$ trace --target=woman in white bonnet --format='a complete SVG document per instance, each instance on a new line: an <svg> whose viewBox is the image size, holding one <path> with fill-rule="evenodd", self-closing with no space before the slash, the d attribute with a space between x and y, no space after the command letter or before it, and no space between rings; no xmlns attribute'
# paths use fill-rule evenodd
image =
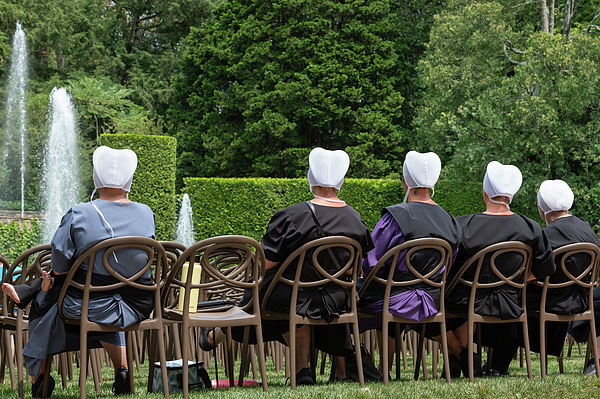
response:
<svg viewBox="0 0 600 399"><path fill-rule="evenodd" d="M28 374L33 376L32 397L41 397L44 377L42 366L47 354L76 350L71 346L79 344L78 327L73 330L68 326L64 326L58 317L56 303L64 278L79 255L93 245L107 238L123 236L140 236L154 238L155 230L154 216L149 206L128 200L128 196L138 158L132 150L118 150L103 146L96 149L93 156L93 175L95 187L91 200L98 189L99 199L75 205L65 214L51 241L52 249L51 262L53 281L46 274L44 284L32 302L29 324L29 339L23 351ZM151 292L124 287L116 293L99 295L91 299L88 316L91 321L117 326L123 328L148 318L154 306ZM129 372L126 367L125 342L124 337L122 333L96 334L90 333L90 348L102 346L107 350L115 368L115 379L113 390L115 394L129 394ZM131 276L140 270L147 263L147 254L139 249L119 250L116 259L108 258L114 270L125 276ZM82 301L81 292L69 291L63 302L63 312L67 317L80 318ZM108 274L102 265L102 257L99 253L94 264L93 284L103 286L117 281ZM2 288L22 305L31 300L31 292L14 290L12 286ZM88 265L81 267L74 278L83 284ZM136 281L141 284L152 284L151 272L149 271ZM54 386L54 380L49 376L50 393Z"/></svg>
<svg viewBox="0 0 600 399"><path fill-rule="evenodd" d="M410 151L406 156L403 166L403 176L402 180L405 191L404 202L384 208L381 217L372 233L375 248L367 254L362 266L364 275L367 276L383 255L394 247L408 241L428 237L441 238L450 244L454 257L457 253L461 235L461 229L454 217L434 202L431 196L441 171L441 162L437 154L432 152L424 153ZM424 284L418 286L406 287L396 287L390 295L389 312L397 316L416 321L420 321L438 312L440 301L440 289ZM360 307L371 313L382 313L385 286L371 283L361 297ZM439 262L439 252L420 251L412 255L411 262L424 275ZM408 269L405 258L407 249L399 254L394 273L394 281L405 281L413 279L414 275ZM361 330L376 328L381 331L381 318L366 318L360 320ZM395 350L394 340L390 336L387 368L380 362L380 372L386 373L391 367ZM439 328L433 328L437 324L432 323L426 334L430 337L440 336ZM381 276L387 276L391 266L391 258L377 273ZM442 276L440 272L437 276L432 276L432 280L441 281ZM390 334L394 334L394 328L390 328Z"/></svg>
<svg viewBox="0 0 600 399"><path fill-rule="evenodd" d="M487 209L482 213L461 216L456 218L462 229L462 239L457 260L450 270L449 281L468 259L479 251L493 244L508 241L519 241L531 246L533 252L532 263L532 275L536 278L543 278L553 273L555 269L552 249L539 224L531 219L510 210L510 203L522 184L522 176L520 170L515 166L492 161L487 166L483 184L483 199ZM509 348L520 340L515 323L505 324L482 325L482 344L494 348L490 376L506 375L512 356ZM506 285L497 289L479 290L475 300L475 312L481 314L499 317L503 319L513 318L523 313L516 291ZM465 318L447 319L447 334L449 350L459 359L463 375L468 375L467 356L466 348L468 338ZM446 309L466 314L470 292L468 287L458 284L446 300ZM499 255L496 264L505 275L509 275L516 265L520 265L521 256L514 253ZM481 268L480 280L493 275L487 260ZM463 276L467 281L473 278L474 269L470 269Z"/></svg>
<svg viewBox="0 0 600 399"><path fill-rule="evenodd" d="M540 216L548 225L543 229L553 250L574 243L590 243L600 246L600 241L588 222L569 213L574 201L574 195L568 184L562 180L546 180L540 186L537 196L537 203ZM546 311L558 314L576 314L588 308L588 291L577 285L567 287L548 291L546 299ZM563 347L567 330L567 323L556 323L548 322L546 328L547 354L559 356ZM539 287L529 284L527 290L527 309L539 309L542 291ZM585 270L589 263L589 256L585 254L576 254L568 259L567 264L570 271ZM573 322L572 334L578 342L587 341L589 333L589 321ZM537 319L533 319L529 324L529 332L531 351L539 352L539 324ZM560 267L562 256L555 259L556 271L550 278L550 283L559 283L569 280ZM594 293L594 309L596 313L596 320L600 320L600 292L597 288ZM595 363L592 357L583 374L590 374L595 373Z"/></svg>
<svg viewBox="0 0 600 399"><path fill-rule="evenodd" d="M316 215L327 236L347 236L355 239L362 245L364 254L372 248L371 236L357 211L338 198L338 194L349 166L349 157L343 150L331 151L320 148L314 148L309 155L309 169L307 178L314 197L311 201L315 209ZM266 257L266 271L261 291L261 301L278 269L279 265L294 251L306 243L321 237L308 204L302 202L277 211L270 220L262 242ZM347 311L346 306L347 293L344 287L328 287L328 290L310 289L299 291L297 309L298 313L312 318L330 320ZM315 346L320 350L336 356L346 356L354 352L348 325L330 325L326 326L315 326ZM296 329L296 385L312 385L316 382L311 377L308 361L310 342L310 328L305 325ZM287 321L277 321L263 320L263 339L267 341L278 340L283 343L287 342L289 335ZM270 310L283 313L289 312L291 287L281 284L274 289L267 306ZM213 342L213 332L203 328L200 334L200 345L204 351L212 350L214 343L218 344L225 340L225 334L217 328ZM316 269L304 266L302 279L307 282ZM339 366L333 379L341 380L345 378L345 367ZM243 329L233 329L233 339L241 342ZM285 274L289 278L294 279L295 267L288 267ZM256 339L251 336L251 343Z"/></svg>

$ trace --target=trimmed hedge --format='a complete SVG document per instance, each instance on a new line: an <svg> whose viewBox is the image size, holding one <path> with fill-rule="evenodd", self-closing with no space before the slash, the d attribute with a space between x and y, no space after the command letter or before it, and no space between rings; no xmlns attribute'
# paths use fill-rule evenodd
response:
<svg viewBox="0 0 600 399"><path fill-rule="evenodd" d="M234 234L245 235L260 240L265 232L268 222L276 210L313 198L306 179L276 179L256 178L252 179L232 178L184 178L184 190L190 197L194 215L194 225L195 239L199 240L213 236ZM360 213L368 228L372 229L380 218L381 210L386 206L402 202L405 193L400 180L366 179L346 179L339 196ZM480 212L485 210L481 195L482 183L464 184L458 187L449 181L439 181L436 185L434 200L452 214L457 215Z"/></svg>
<svg viewBox="0 0 600 399"><path fill-rule="evenodd" d="M175 231L176 217L175 186L176 166L176 139L172 137L151 135L105 134L100 137L100 144L119 149L132 149L138 157L138 166L133 178L130 199L148 205L155 214L156 222L156 236L158 240L171 240Z"/></svg>
<svg viewBox="0 0 600 399"><path fill-rule="evenodd" d="M0 223L0 254L6 257L11 262L15 260L20 254L42 242L43 233L41 225L37 219L31 219L31 228L29 229L25 227L20 229L16 221L6 224Z"/></svg>

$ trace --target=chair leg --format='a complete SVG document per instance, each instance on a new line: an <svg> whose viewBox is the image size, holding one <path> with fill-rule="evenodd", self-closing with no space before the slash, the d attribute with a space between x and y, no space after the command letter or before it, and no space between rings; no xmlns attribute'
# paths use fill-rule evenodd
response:
<svg viewBox="0 0 600 399"><path fill-rule="evenodd" d="M190 358L190 338L189 327L184 318L182 326L182 375L182 390L184 399L188 399L189 392L189 388L188 361Z"/></svg>
<svg viewBox="0 0 600 399"><path fill-rule="evenodd" d="M125 332L126 336L126 347L127 361L127 365L129 372L130 393L134 394L134 380L133 361L134 363L133 356L133 352L134 348L132 347L133 343L133 337L134 331L128 331L130 332Z"/></svg>
<svg viewBox="0 0 600 399"><path fill-rule="evenodd" d="M559 366L559 372L560 374L564 374L564 367L563 363L564 353L564 349L562 349L560 354L557 358L557 359Z"/></svg>
<svg viewBox="0 0 600 399"><path fill-rule="evenodd" d="M258 349L258 359L259 365L262 381L263 391L268 393L268 382L266 369L265 352L263 337L262 332L262 327L260 321L259 321L255 328L256 332Z"/></svg>
<svg viewBox="0 0 600 399"><path fill-rule="evenodd" d="M446 328L445 320L444 319L440 325L442 344L442 348L444 363L444 371L447 383L451 382L449 363L449 357L447 339L447 335L445 334Z"/></svg>
<svg viewBox="0 0 600 399"><path fill-rule="evenodd" d="M42 398L44 399L49 397L49 391L48 393L49 385L49 377L51 373L52 357L52 355L48 355L45 362L44 376L44 380L42 386ZM85 397L84 395L83 398Z"/></svg>
<svg viewBox="0 0 600 399"><path fill-rule="evenodd" d="M86 381L87 359L87 332L80 333L80 382L79 380L80 386L80 399L86 399Z"/></svg>
<svg viewBox="0 0 600 399"><path fill-rule="evenodd" d="M547 372L547 358L546 354L545 331L545 321L540 316L540 327L539 325L540 333L540 356L541 376L542 380L545 380Z"/></svg>
<svg viewBox="0 0 600 399"><path fill-rule="evenodd" d="M590 326L590 336L589 340L592 344L594 360L596 369L596 374L598 379L600 379L600 374L599 355L597 342L596 335L596 329L594 320L593 320L589 322Z"/></svg>
<svg viewBox="0 0 600 399"><path fill-rule="evenodd" d="M468 346L467 348L469 375L468 375L470 383L474 381L474 363L473 354L474 344L473 340L474 328L474 323L469 319L467 329L468 327Z"/></svg>
<svg viewBox="0 0 600 399"><path fill-rule="evenodd" d="M23 349L23 331L18 329L17 330L15 335L16 337L16 346L15 351L17 367L18 394L21 399L24 395L23 386L23 357L21 353Z"/></svg>
<svg viewBox="0 0 600 399"><path fill-rule="evenodd" d="M5 357L8 364L10 378L11 382L11 386L13 390L17 387L15 379L15 373L13 361L14 351L13 346L13 342L12 337L9 330L4 330L5 344Z"/></svg>
<svg viewBox="0 0 600 399"><path fill-rule="evenodd" d="M226 366L230 387L234 387L235 382L234 371L234 350L233 341L231 337L231 327L227 327L227 336L226 343L227 347L226 356Z"/></svg>
<svg viewBox="0 0 600 399"><path fill-rule="evenodd" d="M416 354L416 365L414 373L414 380L418 380L420 368L421 367L420 363L423 358L424 333L425 328L425 324L424 323L419 327L421 327L418 335L418 340Z"/></svg>
<svg viewBox="0 0 600 399"><path fill-rule="evenodd" d="M382 366L384 385L389 385L389 358L388 354L389 346L389 341L388 337L389 329L389 323L386 321L382 321L382 341L380 346L382 351L383 366Z"/></svg>
<svg viewBox="0 0 600 399"><path fill-rule="evenodd" d="M296 326L291 319L290 322L290 326L289 331L290 339L289 348L290 360L289 364L290 376L290 386L292 390L296 389L296 356Z"/></svg>
<svg viewBox="0 0 600 399"><path fill-rule="evenodd" d="M525 353L525 357L527 368L528 376L530 380L533 380L531 361L530 347L528 339L524 339ZM528 328L527 323L525 320L523 323L523 337L528 337Z"/></svg>
<svg viewBox="0 0 600 399"><path fill-rule="evenodd" d="M93 380L96 392L98 395L100 392L100 383L101 377L100 372L98 369L97 354L95 350L94 349L90 349L89 351L88 349L89 357L89 363L91 367Z"/></svg>
<svg viewBox="0 0 600 399"><path fill-rule="evenodd" d="M360 334L359 330L358 319L356 319L356 322L352 323L353 327L353 331L355 346L357 370L358 371L359 381L360 386L364 386L364 374L362 364L362 357L360 341Z"/></svg>
<svg viewBox="0 0 600 399"><path fill-rule="evenodd" d="M163 335L164 331L162 327L156 330L156 334L151 334L157 337L159 356L161 367L161 375L163 387L163 392L165 399L169 399L169 388L167 375L166 362L165 344ZM153 347L149 347L149 353L152 352L154 353ZM187 364L187 360L185 363Z"/></svg>

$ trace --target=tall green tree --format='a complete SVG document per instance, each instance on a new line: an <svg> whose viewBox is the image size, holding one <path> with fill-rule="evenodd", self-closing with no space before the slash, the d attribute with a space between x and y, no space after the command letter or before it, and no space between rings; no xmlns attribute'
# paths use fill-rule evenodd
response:
<svg viewBox="0 0 600 399"><path fill-rule="evenodd" d="M269 2L254 0L231 0L217 9L213 18L200 28L194 28L186 41L176 85L177 95L168 114L177 128L180 176L255 176L296 177L306 173L306 159L311 147L320 146L332 149L345 148L352 158L350 175L357 177L377 177L394 175L400 171L401 156L405 151L403 130L393 122L401 115L402 96L399 91L402 83L397 47L396 15L391 12L389 1L345 0L276 0Z"/></svg>
<svg viewBox="0 0 600 399"><path fill-rule="evenodd" d="M480 180L489 161L496 160L517 165L523 171L524 183L520 196L527 199L520 202L521 210L535 216L535 202L533 194L543 179L562 178L582 193L596 186L600 171L596 166L600 156L600 114L598 94L600 90L600 37L591 32L600 32L576 14L572 15L569 31L563 27L570 22L561 17L562 26L546 27L539 8L533 11L510 1L495 1L475 2L458 1L436 18L427 52L420 62L420 71L425 94L416 122L419 140L442 154L460 178ZM562 14L555 8L556 17Z"/></svg>

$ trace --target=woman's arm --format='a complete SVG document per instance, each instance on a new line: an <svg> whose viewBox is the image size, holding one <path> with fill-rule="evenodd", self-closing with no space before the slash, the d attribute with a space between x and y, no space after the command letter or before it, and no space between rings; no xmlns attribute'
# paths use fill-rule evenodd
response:
<svg viewBox="0 0 600 399"><path fill-rule="evenodd" d="M273 268L279 265L279 262L274 262L267 259L265 261L265 270L268 270Z"/></svg>

